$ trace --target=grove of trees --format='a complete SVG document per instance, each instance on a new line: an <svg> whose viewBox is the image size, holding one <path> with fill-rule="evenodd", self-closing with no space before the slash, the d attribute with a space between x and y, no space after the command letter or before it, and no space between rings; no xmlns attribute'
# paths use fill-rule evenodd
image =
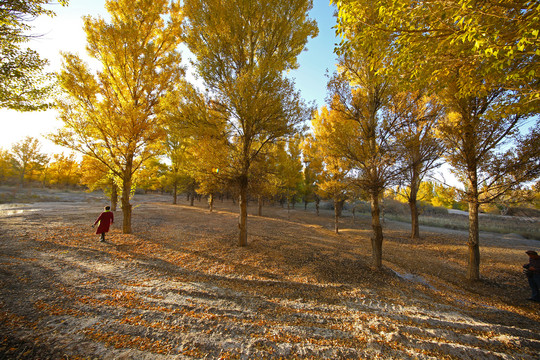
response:
<svg viewBox="0 0 540 360"><path fill-rule="evenodd" d="M212 210L216 196L229 196L239 203L238 245L248 246L247 201L258 200L260 215L265 201L294 207L297 202L314 202L318 214L321 199L331 201L335 214L335 231L339 234L339 217L346 201L364 200L370 204L371 215L373 267L382 268L384 238L380 204L390 191L409 204L411 216L411 238L419 239L418 202L422 200L437 206L453 207L460 201L469 212L469 262L467 276L472 281L480 278L479 210L510 200L508 194L537 193L540 174L540 103L539 50L540 6L536 1L446 1L332 0L337 9L337 71L329 77L327 104L316 111L304 101L286 72L298 67L298 56L318 31L316 22L309 18L312 0L183 0L107 0L106 7L111 19L85 17L88 54L100 64L98 69L91 68L76 54L63 54L63 70L57 74L61 93L56 101L64 127L50 137L55 142L84 155L81 161L66 155L47 158L41 154L35 138L0 152L0 181L21 184L33 179L49 186L77 184L106 190L114 206L120 193L124 233L131 233L131 199L134 189L172 191L174 204L180 192L193 202L196 196L206 195ZM31 110L41 107L43 102L10 104L4 90L22 81L1 73L0 106ZM444 162L463 184L457 188L429 181L429 176ZM189 63L199 82L191 84L186 80L180 45L186 45L192 55ZM22 41L17 29L17 12L6 13L14 19L12 45ZM45 12L40 5L34 5L34 15Z"/></svg>

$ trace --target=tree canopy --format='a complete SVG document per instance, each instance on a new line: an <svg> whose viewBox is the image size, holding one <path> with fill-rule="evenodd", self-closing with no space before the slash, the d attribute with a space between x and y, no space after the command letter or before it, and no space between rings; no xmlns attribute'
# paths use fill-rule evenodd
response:
<svg viewBox="0 0 540 360"><path fill-rule="evenodd" d="M465 71L478 71L488 88L490 83L500 84L506 90L514 91L520 105L530 109L538 108L540 101L540 51L539 47L540 5L536 0L489 0L485 1L463 0L452 1L438 0L393 1L387 0L332 0L338 7L338 30L344 37L339 51L346 51L353 43L383 32L391 34L395 39L396 56L391 66L397 71L404 80L421 79L429 83L443 82L454 76L452 71L466 64L472 65ZM460 94L464 96L478 93L478 84L461 79ZM363 26L363 38L345 36L350 33L347 29L356 26ZM364 16L365 7L376 9L378 14L369 18Z"/></svg>
<svg viewBox="0 0 540 360"><path fill-rule="evenodd" d="M24 111L42 110L48 108L51 104L48 97L53 87L52 75L43 73L43 69L48 63L47 59L42 59L36 51L29 48L24 49L24 45L35 35L28 34L32 28L28 23L39 15L54 16L54 12L47 7L53 0L3 0L0 4L0 108L5 108ZM60 4L67 6L68 0L59 0Z"/></svg>

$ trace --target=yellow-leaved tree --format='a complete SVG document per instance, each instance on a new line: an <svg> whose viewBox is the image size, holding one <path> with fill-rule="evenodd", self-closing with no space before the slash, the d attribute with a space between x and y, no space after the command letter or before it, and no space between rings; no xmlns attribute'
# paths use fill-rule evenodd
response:
<svg viewBox="0 0 540 360"><path fill-rule="evenodd" d="M276 156L277 164L276 171L276 176L278 180L281 195L284 196L287 202L287 209L290 210L291 202L294 208L299 187L302 181L302 168L300 144L302 140L300 134L291 138L287 142L277 144L277 152Z"/></svg>
<svg viewBox="0 0 540 360"><path fill-rule="evenodd" d="M62 186L76 186L80 184L81 174L80 165L73 154L66 155L62 154L54 154L51 161L43 172L42 177L42 181L51 185Z"/></svg>
<svg viewBox="0 0 540 360"><path fill-rule="evenodd" d="M351 162L341 155L341 152L336 144L345 138L352 135L354 131L350 123L343 122L338 113L334 111L330 111L324 106L320 112L315 113L312 119L313 136L308 138L308 142L309 146L305 146L306 156L316 163L320 164L317 193L322 198L333 200L335 223L335 232L339 234L339 219L344 203L348 197L348 193L352 183L352 179L349 175L351 168Z"/></svg>
<svg viewBox="0 0 540 360"><path fill-rule="evenodd" d="M0 183L5 183L13 177L15 177L15 170L13 164L13 159L11 155L8 150L4 150L0 147Z"/></svg>
<svg viewBox="0 0 540 360"><path fill-rule="evenodd" d="M100 189L110 198L111 210L116 212L118 200L118 188L119 178L102 162L93 157L84 155L80 165L81 178L80 182L87 187L89 191L93 191Z"/></svg>
<svg viewBox="0 0 540 360"><path fill-rule="evenodd" d="M218 110L219 105L214 101L191 85L186 85L182 90L169 93L167 97L163 115L167 128L167 152L172 164L171 169L171 176L176 179L179 185L183 182L187 186L183 188L193 193L197 192L209 196L209 210L213 209L214 194L225 189L232 175L230 170L231 164L228 135L227 122Z"/></svg>
<svg viewBox="0 0 540 360"><path fill-rule="evenodd" d="M409 205L411 216L411 238L418 239L420 235L419 227L417 201L420 188L423 178L432 170L440 165L443 148L434 133L439 120L444 114L441 104L435 97L426 95L421 92L402 92L392 98L389 113L399 119L399 132L395 135L399 154L398 159L403 169L402 178L406 186L403 194Z"/></svg>
<svg viewBox="0 0 540 360"><path fill-rule="evenodd" d="M315 203L316 214L319 216L320 195L318 194L319 184L322 180L324 166L322 157L319 154L317 141L313 137L312 135L307 135L301 145L303 160L303 175L304 175L302 192L305 197L304 201L306 210L307 206L307 202L312 198Z"/></svg>
<svg viewBox="0 0 540 360"><path fill-rule="evenodd" d="M231 167L234 171L234 179L239 192L239 246L247 246L247 206L250 168L261 152L268 144L294 134L296 125L309 118L309 110L295 90L293 82L285 77L285 72L298 66L297 57L305 48L308 38L316 36L318 31L315 22L306 15L312 6L312 0L184 0L184 10L187 20L187 34L186 41L191 51L196 57L194 64L197 72L216 104L216 108L228 123L226 138L231 152Z"/></svg>
<svg viewBox="0 0 540 360"><path fill-rule="evenodd" d="M178 48L182 37L182 13L178 2L169 4L168 0L107 0L106 8L110 15L110 24L101 18L84 17L84 27L87 37L87 48L89 55L100 63L101 68L94 72L76 55L63 53L63 70L57 75L65 96L57 102L64 127L51 137L57 143L94 158L103 163L121 180L123 223L123 233L132 233L130 196L133 184L133 177L144 162L156 155L160 148L159 144L165 136L159 115L161 98L180 83L184 73Z"/></svg>
<svg viewBox="0 0 540 360"><path fill-rule="evenodd" d="M19 185L23 188L25 180L37 180L40 174L50 160L46 154L41 153L41 145L38 139L29 136L24 139L12 145L11 153L13 161L14 170L19 174Z"/></svg>
<svg viewBox="0 0 540 360"><path fill-rule="evenodd" d="M445 99L450 112L438 127L437 133L445 148L445 158L462 181L464 186L464 198L468 204L469 220L469 232L468 243L469 253L467 279L477 281L480 277L479 210L481 204L490 203L521 183L537 179L540 174L540 132L532 131L525 137L519 135L519 128L530 115L512 107L515 95L495 86L487 91L480 91L477 96L461 96L458 84L457 86L449 85ZM472 79L468 81L486 82L480 78ZM537 119L536 130L540 124Z"/></svg>
<svg viewBox="0 0 540 360"><path fill-rule="evenodd" d="M355 184L361 192L369 197L371 205L371 214L373 234L371 239L373 260L375 269L380 269L382 265L383 230L381 222L381 200L386 188L392 184L401 173L401 169L397 165L397 150L396 133L399 128L399 122L397 118L389 116L386 111L392 94L392 87L389 79L377 72L377 66L381 60L377 56L367 55L367 57L343 58L340 63L342 68L342 74L333 80L334 97L331 106L331 119L335 119L332 131L328 132L328 143L334 155L349 162L349 166L355 174Z"/></svg>

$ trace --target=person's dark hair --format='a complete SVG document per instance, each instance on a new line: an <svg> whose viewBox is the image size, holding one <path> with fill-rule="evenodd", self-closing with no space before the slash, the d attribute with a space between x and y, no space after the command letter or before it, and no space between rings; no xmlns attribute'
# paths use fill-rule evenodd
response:
<svg viewBox="0 0 540 360"><path fill-rule="evenodd" d="M106 206L105 209L105 210L109 211L107 210L110 210L110 206Z"/></svg>

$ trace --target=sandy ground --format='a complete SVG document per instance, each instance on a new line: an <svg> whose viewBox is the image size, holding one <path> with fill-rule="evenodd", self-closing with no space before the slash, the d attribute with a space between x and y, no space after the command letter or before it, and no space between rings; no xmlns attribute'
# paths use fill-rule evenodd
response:
<svg viewBox="0 0 540 360"><path fill-rule="evenodd" d="M249 217L249 247L237 247L237 208L230 202L217 202L215 211L209 214L203 201L191 207L182 199L179 205L170 205L170 197L157 195L135 195L132 235L121 234L121 211L116 213L117 221L105 244L99 243L90 226L106 201L98 195L75 193L58 195L55 202L0 205L0 359L200 359L309 359L540 359L540 304L528 302L529 290L520 268L527 260L524 250L540 248L538 241L491 234L481 234L482 281L471 283L465 280L467 256L466 232L423 227L421 240L410 241L406 225L390 222L385 223L384 271L371 270L370 228L368 218L343 219L341 235L335 235L330 211L317 216L310 211L265 207L263 217Z"/></svg>

